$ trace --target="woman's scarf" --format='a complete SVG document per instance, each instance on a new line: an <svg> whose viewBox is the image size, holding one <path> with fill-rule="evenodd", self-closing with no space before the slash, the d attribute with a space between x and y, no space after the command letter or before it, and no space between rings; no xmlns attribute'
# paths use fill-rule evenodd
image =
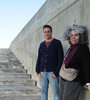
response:
<svg viewBox="0 0 90 100"><path fill-rule="evenodd" d="M71 45L66 54L64 60L65 66L67 66L69 64L77 50L80 45L81 44L74 44L76 45Z"/></svg>

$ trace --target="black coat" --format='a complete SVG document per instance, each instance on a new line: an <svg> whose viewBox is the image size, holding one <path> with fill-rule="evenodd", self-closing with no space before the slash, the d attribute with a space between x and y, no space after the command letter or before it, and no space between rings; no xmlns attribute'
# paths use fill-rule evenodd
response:
<svg viewBox="0 0 90 100"><path fill-rule="evenodd" d="M79 70L79 72L78 79L79 77L78 81L82 82L80 83L83 84L90 83L90 54L89 49L85 44L81 44L76 52L73 57L69 64L66 66L65 67L69 68L73 68Z"/></svg>

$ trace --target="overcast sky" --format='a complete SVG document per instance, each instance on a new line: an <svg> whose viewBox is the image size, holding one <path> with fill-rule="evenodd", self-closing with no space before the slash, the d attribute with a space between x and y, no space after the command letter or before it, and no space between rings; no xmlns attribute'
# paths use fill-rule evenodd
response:
<svg viewBox="0 0 90 100"><path fill-rule="evenodd" d="M13 40L18 34L22 29L29 21L41 7L44 3L47 0L0 0L0 48L9 48L10 45Z"/></svg>

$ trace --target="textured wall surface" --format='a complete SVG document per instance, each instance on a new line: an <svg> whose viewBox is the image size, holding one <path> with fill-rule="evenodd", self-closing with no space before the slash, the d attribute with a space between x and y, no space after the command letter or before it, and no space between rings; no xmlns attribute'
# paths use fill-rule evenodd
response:
<svg viewBox="0 0 90 100"><path fill-rule="evenodd" d="M12 42L10 48L12 51L17 57L25 67L28 71L29 74L30 72L33 76L33 78L39 82L39 81L35 72L35 68L37 56L39 44L44 40L43 32L42 28L44 24L48 24L52 26L53 30L53 37L58 39L61 40L62 44L63 44L64 52L66 52L67 47L68 49L68 44L65 40L64 42L63 36L62 38L64 32L67 27L72 25L75 24L82 25L86 25L88 27L89 33L89 43L90 41L90 0L47 0L44 4L31 20L25 26L18 35ZM87 98L90 98L90 94L85 87L83 92L82 90L81 99L79 100L90 100ZM49 94L50 96L52 95L51 91ZM53 100L52 97L50 97L52 100ZM89 46L90 48L90 43Z"/></svg>

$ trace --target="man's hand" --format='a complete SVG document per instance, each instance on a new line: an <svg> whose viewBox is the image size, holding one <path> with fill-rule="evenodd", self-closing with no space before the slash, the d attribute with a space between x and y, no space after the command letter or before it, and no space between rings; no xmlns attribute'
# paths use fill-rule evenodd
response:
<svg viewBox="0 0 90 100"><path fill-rule="evenodd" d="M39 79L42 79L44 77L40 74L38 74Z"/></svg>
<svg viewBox="0 0 90 100"><path fill-rule="evenodd" d="M57 76L53 74L52 77L52 79L55 79L56 77Z"/></svg>
<svg viewBox="0 0 90 100"><path fill-rule="evenodd" d="M88 85L88 89L90 93L90 85Z"/></svg>

